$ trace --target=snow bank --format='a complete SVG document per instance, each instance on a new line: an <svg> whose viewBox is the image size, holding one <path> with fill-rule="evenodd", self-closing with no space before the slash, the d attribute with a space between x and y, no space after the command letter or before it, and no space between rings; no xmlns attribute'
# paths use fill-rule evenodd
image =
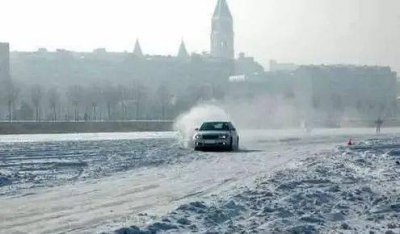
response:
<svg viewBox="0 0 400 234"><path fill-rule="evenodd" d="M298 167L282 170L270 177L260 178L256 181L256 187L251 189L239 189L237 193L228 198L221 198L216 201L209 200L189 203L181 206L174 211L145 227L132 227L119 229L115 233L189 233L193 232L228 233L254 232L269 233L324 233L329 231L348 233L400 233L400 166L398 162L400 155L400 137L391 139L372 139L350 148L340 147L329 153L314 155L302 162Z"/></svg>

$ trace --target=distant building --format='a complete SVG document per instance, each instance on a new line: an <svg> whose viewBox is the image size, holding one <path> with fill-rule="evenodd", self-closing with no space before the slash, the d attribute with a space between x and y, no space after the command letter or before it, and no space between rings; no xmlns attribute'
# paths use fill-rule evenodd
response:
<svg viewBox="0 0 400 234"><path fill-rule="evenodd" d="M193 104L189 99L197 100L220 99L232 100L234 102L245 100L251 105L261 103L257 108L265 110L263 117L273 120L274 112L279 114L274 126L278 126L284 116L294 116L287 121L293 126L299 126L299 122L303 120L311 125L336 126L346 119L364 119L375 120L380 117L387 118L396 114L400 86L395 73L388 67L337 65L300 66L292 63L280 63L273 60L270 63L270 71L266 71L255 59L242 53L235 60L233 18L225 0L218 0L212 19L210 52L189 53L183 39L175 54L166 56L145 54L138 39L130 52L110 52L103 48L88 52L77 52L61 49L51 52L43 48L35 52L9 52L9 44L0 42L0 81L10 78L27 86L41 84L44 88L53 87L58 88L61 92L71 86L78 85L91 87L102 86L106 87L116 85L123 87L136 83L144 89L140 92L155 93L160 85L168 86L175 99L179 99L183 102L182 106L189 107ZM5 115L0 112L0 118ZM155 99L150 96L144 98ZM265 120L266 126L270 122ZM292 110L288 115L287 110Z"/></svg>
<svg viewBox="0 0 400 234"><path fill-rule="evenodd" d="M321 120L324 125L330 124L335 125L347 119L355 119L374 120L380 117L385 118L393 117L396 111L396 99L397 95L396 84L396 73L392 71L389 67L367 66L335 65L322 65L318 66L302 66L297 69L293 76L295 96L298 102L298 106L302 111L305 118Z"/></svg>
<svg viewBox="0 0 400 234"><path fill-rule="evenodd" d="M270 66L269 70L272 72L292 72L298 69L299 66L293 63L279 63L275 60L270 60Z"/></svg>
<svg viewBox="0 0 400 234"><path fill-rule="evenodd" d="M40 48L37 50L37 54L38 53L44 54L48 52L49 51L45 48Z"/></svg>
<svg viewBox="0 0 400 234"><path fill-rule="evenodd" d="M182 40L176 54L172 56L148 55L142 49L140 42L136 40L133 51L129 52L109 52L104 48L96 49L91 53L70 51L58 48L54 53L41 48L39 52L15 52L11 53L12 77L27 84L39 84L64 87L70 84L79 84L84 85L94 83L111 81L120 84L125 84L134 80L140 80L156 87L159 83L182 84L192 85L199 83L211 83L215 84L227 82L232 75L244 75L250 78L260 75L264 72L264 68L251 57L241 54L238 59L234 61L234 45L233 18L225 0L218 0L215 10L212 16L211 49L210 53L190 54L187 49L185 42Z"/></svg>
<svg viewBox="0 0 400 234"><path fill-rule="evenodd" d="M183 40L182 40L181 44L179 48L179 50L177 56L179 58L184 59L189 57L189 55L187 51L186 46Z"/></svg>
<svg viewBox="0 0 400 234"><path fill-rule="evenodd" d="M9 44L7 43L0 43L0 81L9 80L10 78L10 51Z"/></svg>
<svg viewBox="0 0 400 234"><path fill-rule="evenodd" d="M229 79L230 82L245 82L247 79L248 78L244 75L237 75L233 76L230 76Z"/></svg>
<svg viewBox="0 0 400 234"><path fill-rule="evenodd" d="M305 121L314 127L336 127L348 125L356 121L366 124L372 124L379 118L386 120L396 118L398 114L398 87L397 74L389 67L342 65L309 65L301 66L294 70L288 69L280 69L251 76L247 75L243 76L239 75L230 77L229 90L233 100L248 100L253 104L263 98L268 101L273 100L277 102L264 107L268 108L277 107L285 111L285 108L292 111L287 117L291 117L291 126L296 127L300 126L301 121ZM273 116L273 112L266 114Z"/></svg>
<svg viewBox="0 0 400 234"><path fill-rule="evenodd" d="M133 54L138 57L143 57L143 54L141 46L139 41L137 38L134 49Z"/></svg>
<svg viewBox="0 0 400 234"><path fill-rule="evenodd" d="M104 48L96 48L98 49L94 49L93 52L95 54L107 54L107 50Z"/></svg>
<svg viewBox="0 0 400 234"><path fill-rule="evenodd" d="M234 39L233 22L233 18L231 14L228 6L225 0L218 0L218 2L212 18L211 46L211 56L218 58L230 59L234 59Z"/></svg>
<svg viewBox="0 0 400 234"><path fill-rule="evenodd" d="M265 71L264 72L264 67L255 61L253 57L246 57L245 53L240 53L238 58L235 62L235 74L238 75L245 75L250 78L254 77L258 77L263 75Z"/></svg>

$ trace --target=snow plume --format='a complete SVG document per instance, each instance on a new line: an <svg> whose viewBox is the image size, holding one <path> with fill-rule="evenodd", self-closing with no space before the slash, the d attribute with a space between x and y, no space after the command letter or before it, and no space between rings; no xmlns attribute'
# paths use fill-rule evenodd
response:
<svg viewBox="0 0 400 234"><path fill-rule="evenodd" d="M178 133L180 142L186 147L188 147L191 141L191 139L194 133L196 128L199 128L202 123L206 121L229 121L230 117L224 109L214 104L201 104L194 107L187 112L179 116L176 120L174 124L174 128Z"/></svg>
<svg viewBox="0 0 400 234"><path fill-rule="evenodd" d="M300 123L299 119L301 118L296 110L296 105L293 100L288 100L283 97L271 95L260 95L249 99L228 99L223 104L225 110L229 111L232 120L238 129L256 129L287 128L299 127Z"/></svg>

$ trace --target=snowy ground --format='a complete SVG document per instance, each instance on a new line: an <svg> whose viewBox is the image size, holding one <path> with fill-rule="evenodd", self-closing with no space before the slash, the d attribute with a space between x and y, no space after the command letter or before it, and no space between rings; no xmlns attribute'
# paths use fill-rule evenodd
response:
<svg viewBox="0 0 400 234"><path fill-rule="evenodd" d="M308 136L298 130L286 131L260 131L242 132L242 151L235 153L201 153L179 147L173 133L92 134L70 135L0 136L0 233L24 232L29 233L49 233L72 232L83 233L125 231L153 231L181 232L210 231L231 233L243 231L268 232L325 232L332 231L349 232L370 230L379 233L390 230L395 233L400 232L400 191L399 180L400 165L396 164L400 154L400 138L395 137L398 129L385 130L392 132L375 140L371 129L347 130L319 130ZM358 144L350 148L341 147L350 135Z"/></svg>
<svg viewBox="0 0 400 234"><path fill-rule="evenodd" d="M349 148L339 148L331 153L321 153L303 160L295 168L286 168L268 176L258 178L255 188L242 188L226 197L219 197L187 203L159 219L151 222L141 229L136 226L118 229L116 233L150 233L160 231L187 233L189 232L212 233L326 233L330 232L343 233L400 233L400 164L400 137L390 139L374 139L363 141L360 145Z"/></svg>

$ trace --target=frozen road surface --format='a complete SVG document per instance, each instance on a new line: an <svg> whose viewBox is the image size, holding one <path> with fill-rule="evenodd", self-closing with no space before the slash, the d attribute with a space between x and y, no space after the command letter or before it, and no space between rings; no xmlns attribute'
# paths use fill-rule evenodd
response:
<svg viewBox="0 0 400 234"><path fill-rule="evenodd" d="M391 134L380 136L381 142L372 141L372 129L350 130L336 131L321 130L307 136L300 131L251 131L241 132L241 152L196 152L180 147L174 133L142 133L12 136L0 136L0 233L90 233L113 232L124 227L139 227L152 231L156 225L157 231L180 232L185 233L195 231L237 232L247 230L262 232L266 230L282 230L292 218L292 227L297 225L291 202L286 200L288 221L277 215L274 220L262 220L258 207L244 205L254 202L252 196L272 188L266 188L264 184L274 184L280 178L290 181L294 178L309 175L302 167L314 170L320 159L337 154L362 155L372 151L376 142L378 148L391 139L392 147L384 147L373 154L395 155L394 135L399 129L390 129ZM225 203L235 206L241 203L238 215L229 215L229 218L219 219L212 224L194 221L196 216L200 220L210 220L199 212L182 211L182 208L195 201L202 201L208 214L215 211L213 207L224 207ZM319 231L323 227L335 228L323 218L306 216L304 222L314 222L314 227L303 226L299 230ZM353 151L339 149L351 135L355 141L366 142ZM290 191L299 192L297 187L289 183L284 187L280 187L282 194L276 198L277 192L267 196L277 201ZM397 202L386 204L389 210L377 210L378 215L397 210ZM242 226L235 227L225 224L228 219ZM323 182L313 182L307 178L305 183L318 184ZM267 183L260 182L260 178L270 178ZM387 176L396 176L396 174L382 171ZM248 220L258 217L256 224ZM336 161L324 160L335 165ZM391 217L390 221L396 221L396 217ZM338 215L341 221L344 215ZM389 165L386 161L381 165ZM285 183L281 180L279 186ZM271 213L276 212L271 208Z"/></svg>

